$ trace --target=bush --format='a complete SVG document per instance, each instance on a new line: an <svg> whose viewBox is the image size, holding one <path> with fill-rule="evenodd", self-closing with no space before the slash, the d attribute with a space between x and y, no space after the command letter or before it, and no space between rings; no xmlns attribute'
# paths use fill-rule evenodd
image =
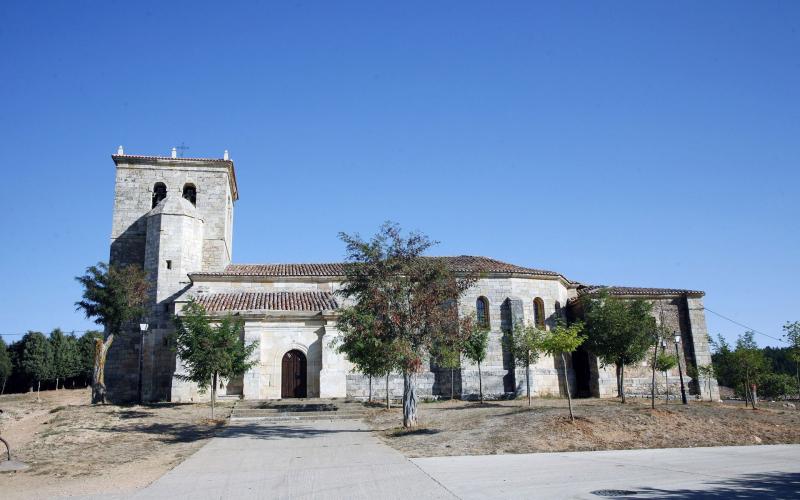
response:
<svg viewBox="0 0 800 500"><path fill-rule="evenodd" d="M796 393L797 391L797 384L795 378L783 373L770 373L762 376L758 387L759 397L768 398L777 398Z"/></svg>

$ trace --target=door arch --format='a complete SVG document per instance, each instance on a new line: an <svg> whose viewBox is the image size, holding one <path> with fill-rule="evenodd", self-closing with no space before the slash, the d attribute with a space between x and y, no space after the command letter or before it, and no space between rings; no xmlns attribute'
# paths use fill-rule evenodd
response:
<svg viewBox="0 0 800 500"><path fill-rule="evenodd" d="M294 349L285 353L282 359L282 371L281 398L303 398L307 397L307 360L305 355L302 351Z"/></svg>

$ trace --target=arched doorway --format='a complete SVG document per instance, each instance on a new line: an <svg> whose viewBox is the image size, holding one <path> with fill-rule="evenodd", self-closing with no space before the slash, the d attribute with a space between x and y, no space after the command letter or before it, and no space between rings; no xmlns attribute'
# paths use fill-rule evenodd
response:
<svg viewBox="0 0 800 500"><path fill-rule="evenodd" d="M307 362L305 354L298 350L290 350L283 356L282 363L282 375L281 398L303 398L307 397Z"/></svg>

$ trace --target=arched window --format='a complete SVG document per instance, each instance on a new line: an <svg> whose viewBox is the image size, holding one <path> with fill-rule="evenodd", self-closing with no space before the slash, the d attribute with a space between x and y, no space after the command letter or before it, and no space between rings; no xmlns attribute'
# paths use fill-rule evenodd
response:
<svg viewBox="0 0 800 500"><path fill-rule="evenodd" d="M152 197L152 207L150 208L155 208L162 200L166 198L167 194L167 186L163 183L159 182L154 185Z"/></svg>
<svg viewBox="0 0 800 500"><path fill-rule="evenodd" d="M545 327L544 304L543 300L538 297L533 300L534 316L534 322L536 327L540 329L544 329Z"/></svg>
<svg viewBox="0 0 800 500"><path fill-rule="evenodd" d="M183 192L182 196L189 201L194 205L196 205L196 187L190 183L186 183L183 188Z"/></svg>
<svg viewBox="0 0 800 500"><path fill-rule="evenodd" d="M476 300L477 322L479 327L488 328L490 323L489 316L489 303L487 298L481 296Z"/></svg>

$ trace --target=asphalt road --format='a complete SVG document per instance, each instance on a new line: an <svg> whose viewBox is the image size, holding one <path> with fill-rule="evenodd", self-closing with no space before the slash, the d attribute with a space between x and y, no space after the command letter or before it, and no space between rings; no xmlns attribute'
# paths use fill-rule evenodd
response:
<svg viewBox="0 0 800 500"><path fill-rule="evenodd" d="M236 423L170 472L132 497L137 499L304 498L324 499L459 498L612 498L666 498L685 499L708 498L800 498L800 445L644 450L424 458L410 460L381 442L362 422L340 420L296 423Z"/></svg>

